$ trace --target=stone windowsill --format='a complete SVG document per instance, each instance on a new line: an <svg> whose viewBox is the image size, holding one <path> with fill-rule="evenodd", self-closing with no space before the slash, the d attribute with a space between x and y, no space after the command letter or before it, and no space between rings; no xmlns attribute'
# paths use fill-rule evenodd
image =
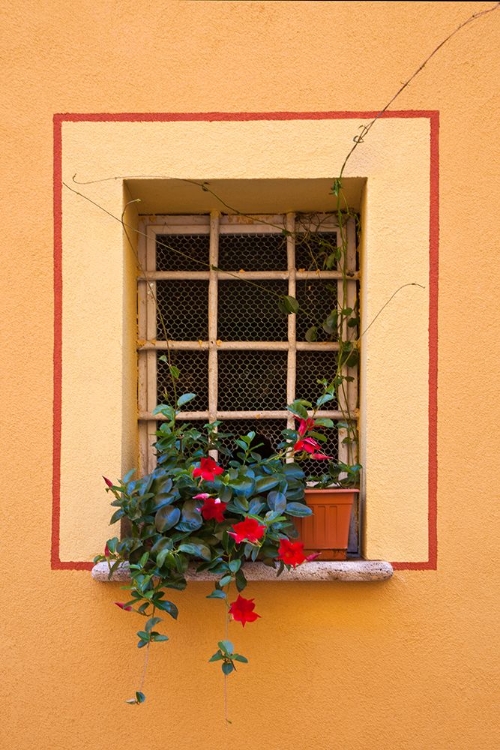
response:
<svg viewBox="0 0 500 750"><path fill-rule="evenodd" d="M324 581L337 581L360 582L388 580L393 574L393 569L390 563L385 561L371 561L359 559L353 560L329 562L309 562L288 571L285 569L282 574L278 577L273 569L261 563L252 563L245 565L245 575L248 581L309 581L313 582ZM125 582L130 580L128 564L124 562L115 572L110 580L109 575L109 568L107 562L102 562L95 565L92 570L92 576L96 581L107 582ZM194 570L189 570L186 576L187 580L194 581L215 581L220 577L207 572L198 573Z"/></svg>

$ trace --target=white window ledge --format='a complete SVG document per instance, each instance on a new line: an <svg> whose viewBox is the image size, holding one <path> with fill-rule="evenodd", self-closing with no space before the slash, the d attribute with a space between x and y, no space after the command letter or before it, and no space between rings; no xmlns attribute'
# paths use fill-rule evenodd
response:
<svg viewBox="0 0 500 750"><path fill-rule="evenodd" d="M245 575L248 581L341 581L356 582L379 581L389 579L393 574L393 569L391 563L384 561L370 561L358 559L354 560L329 562L309 562L288 571L286 570L278 577L273 569L261 563L252 563L245 565ZM122 582L131 580L127 563L121 564L110 580L109 575L109 566L105 561L95 565L92 570L92 576L96 581L107 582ZM215 581L219 577L207 572L198 572L191 570L186 574L186 579L192 581Z"/></svg>

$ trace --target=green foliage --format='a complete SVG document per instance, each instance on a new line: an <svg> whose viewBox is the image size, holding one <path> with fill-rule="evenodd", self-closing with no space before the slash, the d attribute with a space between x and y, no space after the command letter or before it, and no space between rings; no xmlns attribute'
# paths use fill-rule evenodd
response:
<svg viewBox="0 0 500 750"><path fill-rule="evenodd" d="M185 394L177 398L175 407L165 403L155 408L154 414L162 417L157 433L157 467L147 476L136 478L133 470L114 485L106 479L107 490L113 496L111 524L125 518L125 535L108 539L106 553L95 560L107 560L112 572L119 564L128 563L130 571L129 601L118 606L146 618L145 626L137 632L137 648L149 650L151 644L168 641L168 637L155 628L163 622L157 613L165 613L176 620L178 607L164 596L167 589L182 590L188 585L187 570L206 571L215 575L215 587L207 598L221 600L232 618L244 624L260 617L255 611L253 601L240 596L231 602L230 589L234 586L239 593L246 588L245 566L259 560L275 567L278 576L284 568L280 547L298 536L292 519L311 515L311 510L304 503L305 476L299 461L312 457L325 439L323 431L334 427L332 420L315 417L316 411L333 398L334 386L324 381L322 394L314 405L300 398L288 407L297 420L296 428L283 430L283 438L277 453L267 458L260 457L255 433L234 437L234 449L222 467L210 457L210 451L219 450L223 457L221 438L213 424L197 428L176 422L178 413L194 394ZM220 661L225 677L235 671L237 663L247 663L246 658L236 653L230 641L222 641L210 661ZM328 463L330 481L340 482L340 473ZM129 704L144 702L144 695L139 690ZM342 467L353 480L360 468ZM299 552L298 563L307 559Z"/></svg>
<svg viewBox="0 0 500 750"><path fill-rule="evenodd" d="M319 320L293 295L279 295L278 304L281 314L307 317L306 342L329 340L338 343L337 368L320 382L322 393L315 403L300 397L287 407L297 423L284 431L277 453L267 459L260 456L256 433L234 436L219 434L219 423L196 426L177 423L177 414L196 397L193 393L176 394L180 373L167 355L159 356L170 372L173 397L165 393L167 403L159 404L152 412L158 419L157 444L157 467L145 477L136 478L133 470L115 485L107 484L113 496L111 524L124 520L125 535L108 540L106 555L95 558L108 560L111 575L119 564L128 563L130 570L129 601L121 607L147 619L144 628L138 631L138 648L148 650L152 643L165 641L169 638L154 628L163 621L156 613L165 613L175 619L179 615L176 605L164 596L167 589L181 591L188 585L187 570L211 572L215 578L214 588L207 598L221 601L229 617L243 624L257 620L253 601L240 596L247 586L245 566L259 560L275 568L277 576L286 568L280 548L298 538L293 519L306 517L311 511L304 502L305 476L299 462L316 458L320 473L313 478L320 487L358 485L360 465L337 463L322 451L326 441L325 430L340 429L339 437L355 458L357 438L356 423L346 406L345 387L353 378L349 370L359 362L359 309L338 302L347 299L347 281L352 273L347 267L347 220L354 215L340 209L336 212L340 242L332 242L332 232L321 232L323 219L311 215L298 217L300 229L294 238L303 258L309 258L308 270L342 271L342 278L326 285L332 294L332 306ZM220 662L225 677L235 672L237 663L247 663L247 658L235 652L232 642L223 640L209 661ZM331 418L315 416L319 410L331 408L343 410L344 422L335 424ZM288 547L288 554L299 564L306 559L299 547ZM336 179L331 190L340 205L343 196L341 180ZM139 704L146 699L140 690L128 703ZM224 465L218 465L210 456L216 451ZM235 602L230 592L233 586L239 594ZM232 451L227 446L228 437L233 437Z"/></svg>
<svg viewBox="0 0 500 750"><path fill-rule="evenodd" d="M235 653L233 644L229 641L225 640L218 643L219 648L208 661L211 662L215 662L220 661L223 674L227 676L237 669L234 662L244 663L248 663L248 659L240 654Z"/></svg>

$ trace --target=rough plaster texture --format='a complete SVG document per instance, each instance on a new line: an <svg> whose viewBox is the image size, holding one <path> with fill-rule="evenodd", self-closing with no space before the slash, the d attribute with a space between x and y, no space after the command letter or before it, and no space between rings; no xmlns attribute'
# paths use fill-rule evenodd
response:
<svg viewBox="0 0 500 750"><path fill-rule="evenodd" d="M278 577L274 569L261 563L256 563L247 567L246 576L248 581L274 581L279 582L302 581L351 581L377 581L389 579L393 574L392 566L388 563L383 561L376 561L354 560L356 561L326 562L312 562L299 566L294 569L286 570ZM110 579L108 562L95 564L92 570L92 576L96 581L107 582L130 581L130 575L128 564L124 563L115 570ZM216 581L219 577L205 571L199 573L194 569L188 572L187 579L191 581Z"/></svg>
<svg viewBox="0 0 500 750"><path fill-rule="evenodd" d="M210 583L193 584L192 594L173 594L182 607L179 622L169 624L170 642L151 655L146 704L137 710L122 703L135 690L142 667L141 652L134 647L137 619L113 606L117 588L93 581L87 571L50 570L51 497L53 261L52 224L52 116L54 112L378 110L445 36L469 15L491 5L483 2L337 2L333 3L235 2L105 3L22 0L2 12L2 179L3 227L1 296L2 313L1 424L3 606L0 643L3 683L0 746L28 750L97 750L118 745L126 750L145 746L242 750L264 742L270 750L333 750L344 747L375 750L495 750L500 744L498 721L499 672L497 547L500 530L500 506L494 479L500 472L498 383L500 313L498 308L499 160L494 124L498 121L500 13L493 13L466 28L440 51L397 102L398 108L440 110L440 242L438 484L438 568L434 571L399 571L385 584L254 583L250 593L262 618L244 629L231 625L231 637L251 662L229 681L230 726L224 726L222 681L219 670L205 662L224 630L217 602L205 599ZM80 462L93 447L82 438ZM362 157L369 161L369 138Z"/></svg>

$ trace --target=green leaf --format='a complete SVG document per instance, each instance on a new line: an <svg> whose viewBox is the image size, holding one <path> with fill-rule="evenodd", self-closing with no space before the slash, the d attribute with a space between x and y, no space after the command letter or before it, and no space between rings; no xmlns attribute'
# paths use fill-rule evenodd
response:
<svg viewBox="0 0 500 750"><path fill-rule="evenodd" d="M310 431L312 432L308 433L310 437L312 437L317 440L321 442L325 442L327 441L327 437L322 433L321 433L314 431Z"/></svg>
<svg viewBox="0 0 500 750"><path fill-rule="evenodd" d="M181 517L181 512L179 508L168 505L161 508L157 512L155 516L155 526L158 532L162 533L174 527L178 522Z"/></svg>
<svg viewBox="0 0 500 750"><path fill-rule="evenodd" d="M223 587L230 583L233 579L231 575L227 575L225 576L224 576L220 579L219 584L222 588Z"/></svg>
<svg viewBox="0 0 500 750"><path fill-rule="evenodd" d="M236 661L243 663L248 663L248 659L242 655L236 654L233 656L233 660Z"/></svg>
<svg viewBox="0 0 500 750"><path fill-rule="evenodd" d="M196 397L196 394L192 393L188 393L180 396L177 400L177 407L180 408L184 405L192 400Z"/></svg>
<svg viewBox="0 0 500 750"><path fill-rule="evenodd" d="M316 426L320 426L329 428L333 428L334 426L334 421L328 418L317 418L315 422Z"/></svg>
<svg viewBox="0 0 500 750"><path fill-rule="evenodd" d="M168 363L169 370L172 377L177 381L180 375L180 371L176 366L169 364Z"/></svg>
<svg viewBox="0 0 500 750"><path fill-rule="evenodd" d="M241 565L241 560L239 559L234 559L229 562L229 568L233 574L234 573L235 573L240 569Z"/></svg>
<svg viewBox="0 0 500 750"><path fill-rule="evenodd" d="M182 509L182 521L175 526L181 531L197 531L203 524L203 519L198 508L198 502L193 499L190 499L185 502Z"/></svg>
<svg viewBox="0 0 500 750"><path fill-rule="evenodd" d="M159 609L168 613L173 619L177 619L178 615L178 608L172 601L166 600L157 599L155 602L155 606Z"/></svg>
<svg viewBox="0 0 500 750"><path fill-rule="evenodd" d="M326 259L325 264L327 270L330 270L335 267L337 261L340 259L341 255L340 251L338 250L337 250L331 253L330 253Z"/></svg>
<svg viewBox="0 0 500 750"><path fill-rule="evenodd" d="M193 556L199 558L209 561L211 560L211 554L210 550L207 546L202 544L197 544L188 543L179 545L178 550L185 553Z"/></svg>
<svg viewBox="0 0 500 750"><path fill-rule="evenodd" d="M171 539L164 539L165 542L170 542L170 544L165 544L160 551L156 556L156 564L158 567L162 567L168 555L170 555L172 547Z"/></svg>
<svg viewBox="0 0 500 750"><path fill-rule="evenodd" d="M169 493L172 488L173 483L171 477L160 477L156 482L154 486L157 496Z"/></svg>
<svg viewBox="0 0 500 750"><path fill-rule="evenodd" d="M342 189L342 184L341 179L337 178L333 181L332 189L331 193L338 197Z"/></svg>
<svg viewBox="0 0 500 750"><path fill-rule="evenodd" d="M145 630L149 633L155 625L162 621L162 618L156 617L151 617L147 622L145 626Z"/></svg>
<svg viewBox="0 0 500 750"><path fill-rule="evenodd" d="M175 420L175 410L170 405L160 404L153 409L152 414L156 416L156 415L161 414L171 421Z"/></svg>
<svg viewBox="0 0 500 750"><path fill-rule="evenodd" d="M329 334L336 332L338 325L338 312L335 310L329 315L322 325L324 331Z"/></svg>
<svg viewBox="0 0 500 750"><path fill-rule="evenodd" d="M313 342L317 340L317 334L318 330L316 326L311 326L306 332L305 336L305 340L309 342Z"/></svg>
<svg viewBox="0 0 500 750"><path fill-rule="evenodd" d="M298 301L293 297L289 295L284 295L280 297L278 304L280 311L286 315L291 314L297 313L300 308Z"/></svg>
<svg viewBox="0 0 500 750"><path fill-rule="evenodd" d="M312 510L307 506L301 503L296 503L292 502L287 504L285 511L286 514L296 517L304 517L312 515Z"/></svg>
<svg viewBox="0 0 500 750"><path fill-rule="evenodd" d="M227 486L223 486L219 491L219 498L222 502L226 503L230 502L233 493L232 492L232 488Z"/></svg>
<svg viewBox="0 0 500 750"><path fill-rule="evenodd" d="M125 703L129 704L130 705L135 705L143 703L146 699L146 697L143 693L138 691L135 695L135 698L126 700Z"/></svg>
<svg viewBox="0 0 500 750"><path fill-rule="evenodd" d="M325 393L316 400L317 407L321 407L324 404L330 401L334 398L332 394L329 393Z"/></svg>
<svg viewBox="0 0 500 750"><path fill-rule="evenodd" d="M113 524L125 516L125 514L124 510L120 509L116 511L115 511L112 516L110 520L110 525Z"/></svg>
<svg viewBox="0 0 500 750"><path fill-rule="evenodd" d="M234 652L234 648L233 643L227 640L224 640L217 643L222 652L227 655L232 655Z"/></svg>
<svg viewBox="0 0 500 750"><path fill-rule="evenodd" d="M247 581L245 576L243 570L240 569L236 574L235 581L236 579L236 587L238 591L239 592L243 591L246 587L247 585Z"/></svg>
<svg viewBox="0 0 500 750"><path fill-rule="evenodd" d="M110 539L106 542L106 546L107 546L110 553L114 554L116 551L119 540L117 537L113 537L115 538Z"/></svg>
<svg viewBox="0 0 500 750"><path fill-rule="evenodd" d="M248 510L248 513L255 516L258 515L265 506L265 504L259 500L258 500L254 498L250 502Z"/></svg>
<svg viewBox="0 0 500 750"><path fill-rule="evenodd" d="M249 477L240 477L230 483L235 495L240 496L247 498L251 495L254 491L255 484L253 479Z"/></svg>
<svg viewBox="0 0 500 750"><path fill-rule="evenodd" d="M169 640L168 636L158 633L154 632L156 633L152 633L151 638L154 642L164 642Z"/></svg>
<svg viewBox="0 0 500 750"><path fill-rule="evenodd" d="M171 493L159 493L155 495L154 505L151 509L153 513L168 505L172 504L179 499L179 493L175 491Z"/></svg>
<svg viewBox="0 0 500 750"><path fill-rule="evenodd" d="M286 463L283 468L283 472L288 481L295 479L296 480L302 480L305 476L302 468L296 463Z"/></svg>
<svg viewBox="0 0 500 750"><path fill-rule="evenodd" d="M227 676L233 672L235 668L233 663L231 662L224 662L222 665L222 669L223 673Z"/></svg>
<svg viewBox="0 0 500 750"><path fill-rule="evenodd" d="M130 480L136 471L136 469L131 469L130 471L126 473L122 480L123 484L127 484Z"/></svg>
<svg viewBox="0 0 500 750"><path fill-rule="evenodd" d="M218 650L208 661L210 662L214 662L222 660L224 658L221 652L219 651Z"/></svg>
<svg viewBox="0 0 500 750"><path fill-rule="evenodd" d="M275 512L279 515L284 511L287 505L286 497L283 493L279 492L270 492L267 499L268 505L271 510Z"/></svg>
<svg viewBox="0 0 500 750"><path fill-rule="evenodd" d="M218 589L214 589L206 598L223 599L227 598L226 597L226 593L225 592Z"/></svg>
<svg viewBox="0 0 500 750"><path fill-rule="evenodd" d="M279 484L280 480L278 476L278 478L274 475L270 475L268 476L264 476L255 481L255 491L259 494L266 492Z"/></svg>
<svg viewBox="0 0 500 750"><path fill-rule="evenodd" d="M298 416L303 419L307 419L308 417L307 409L306 408L301 401L295 401L286 408L292 413Z"/></svg>

